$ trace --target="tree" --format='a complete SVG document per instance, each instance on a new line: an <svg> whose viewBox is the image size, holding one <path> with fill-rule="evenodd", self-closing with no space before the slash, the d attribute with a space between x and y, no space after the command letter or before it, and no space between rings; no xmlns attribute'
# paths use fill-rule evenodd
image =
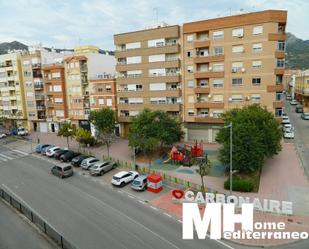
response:
<svg viewBox="0 0 309 249"><path fill-rule="evenodd" d="M76 131L75 138L78 143L83 146L92 145L94 144L94 139L91 134L91 132L87 130L82 128L78 128Z"/></svg>
<svg viewBox="0 0 309 249"><path fill-rule="evenodd" d="M275 118L272 113L268 112L266 108L263 108L256 104L244 107L241 109L237 108L230 110L223 114L224 122L226 126L232 122L233 126L233 170L246 173L255 172L261 169L266 158L269 158L278 153L281 149L281 144L282 132L278 122ZM217 142L223 145L223 146L219 154L219 158L221 162L228 165L230 162L230 130L227 128L221 128L216 138Z"/></svg>
<svg viewBox="0 0 309 249"><path fill-rule="evenodd" d="M67 145L69 149L69 138L73 138L75 135L76 131L76 127L75 125L68 122L65 122L61 124L58 132L57 136L65 137L67 140Z"/></svg>
<svg viewBox="0 0 309 249"><path fill-rule="evenodd" d="M207 155L206 154L206 158L197 158L196 163L199 167L196 171L200 176L201 178L202 187L202 191L203 193L206 189L206 187L204 183L204 176L208 175L211 167L211 162L207 157Z"/></svg>
<svg viewBox="0 0 309 249"><path fill-rule="evenodd" d="M166 145L170 145L180 140L183 135L181 124L169 116L165 112L157 110L156 111L152 111L148 109L145 109L135 117L132 118L130 126L129 139L129 145L132 147L139 147L149 159L149 168L151 165L151 156L153 152L157 149Z"/></svg>
<svg viewBox="0 0 309 249"><path fill-rule="evenodd" d="M95 126L97 139L102 141L102 143L106 145L107 149L107 155L109 158L110 154L110 147L115 135L114 134L116 122L115 117L115 112L109 108L105 108L99 110L91 111L89 115L89 121Z"/></svg>

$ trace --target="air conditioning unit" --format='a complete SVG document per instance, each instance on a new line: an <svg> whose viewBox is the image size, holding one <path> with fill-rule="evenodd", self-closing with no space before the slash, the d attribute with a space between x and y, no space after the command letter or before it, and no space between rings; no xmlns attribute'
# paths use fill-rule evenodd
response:
<svg viewBox="0 0 309 249"><path fill-rule="evenodd" d="M241 71L243 73L246 71L245 68L242 68Z"/></svg>
<svg viewBox="0 0 309 249"><path fill-rule="evenodd" d="M213 96L210 94L209 93L208 98L211 98Z"/></svg>
<svg viewBox="0 0 309 249"><path fill-rule="evenodd" d="M212 67L209 67L209 71L212 71Z"/></svg>
<svg viewBox="0 0 309 249"><path fill-rule="evenodd" d="M232 73L236 73L237 71L237 69L236 68L232 68Z"/></svg>
<svg viewBox="0 0 309 249"><path fill-rule="evenodd" d="M249 101L250 100L250 96L247 96L246 99L246 101Z"/></svg>

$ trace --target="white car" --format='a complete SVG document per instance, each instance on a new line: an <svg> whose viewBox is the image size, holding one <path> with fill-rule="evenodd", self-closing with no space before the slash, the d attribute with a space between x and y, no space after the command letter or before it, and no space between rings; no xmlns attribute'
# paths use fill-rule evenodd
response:
<svg viewBox="0 0 309 249"><path fill-rule="evenodd" d="M292 130L286 130L284 133L284 138L286 138L293 139L294 137L294 131Z"/></svg>
<svg viewBox="0 0 309 249"><path fill-rule="evenodd" d="M139 173L135 171L131 171L127 172L128 171L121 171L113 176L111 183L116 186L124 187L127 184L131 182L139 176Z"/></svg>
<svg viewBox="0 0 309 249"><path fill-rule="evenodd" d="M0 135L0 139L7 137L5 136L7 135L3 133L1 134Z"/></svg>
<svg viewBox="0 0 309 249"><path fill-rule="evenodd" d="M53 157L55 153L55 152L60 150L60 148L56 146L55 146L51 148L49 148L46 152L46 156L51 157Z"/></svg>
<svg viewBox="0 0 309 249"><path fill-rule="evenodd" d="M291 124L289 123L285 124L283 126L283 131L292 130L293 128Z"/></svg>
<svg viewBox="0 0 309 249"><path fill-rule="evenodd" d="M17 129L17 135L21 136L25 136L28 135L28 130L22 127L21 127Z"/></svg>
<svg viewBox="0 0 309 249"><path fill-rule="evenodd" d="M292 100L292 96L291 95L287 95L286 98L286 100Z"/></svg>
<svg viewBox="0 0 309 249"><path fill-rule="evenodd" d="M290 124L290 121L288 117L284 118L286 117L283 118L281 123L284 124Z"/></svg>
<svg viewBox="0 0 309 249"><path fill-rule="evenodd" d="M293 100L289 102L291 103L289 104L293 105L297 105L299 103L295 100Z"/></svg>

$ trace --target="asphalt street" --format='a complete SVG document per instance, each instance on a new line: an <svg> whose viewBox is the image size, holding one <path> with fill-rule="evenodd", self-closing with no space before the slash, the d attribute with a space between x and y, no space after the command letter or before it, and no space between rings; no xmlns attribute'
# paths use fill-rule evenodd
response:
<svg viewBox="0 0 309 249"><path fill-rule="evenodd" d="M68 240L81 249L111 248L115 249L122 248L136 249L143 248L162 248L166 249L171 248L206 248L214 249L233 248L250 248L229 243L225 241L201 240L193 240L187 241L181 239L182 226L179 221L163 214L160 210L152 208L148 203L141 202L108 185L101 185L77 174L70 178L62 180L50 174L51 163L34 157L25 155L11 160L0 162L0 179L1 187L16 195L43 217ZM297 243L297 247L281 246L277 248L298 248L302 249L309 248L308 241ZM0 145L0 153L5 154L8 150Z"/></svg>

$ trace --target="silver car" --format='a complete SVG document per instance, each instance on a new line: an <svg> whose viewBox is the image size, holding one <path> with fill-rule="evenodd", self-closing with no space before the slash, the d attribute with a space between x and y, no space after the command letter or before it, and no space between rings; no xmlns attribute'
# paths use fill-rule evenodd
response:
<svg viewBox="0 0 309 249"><path fill-rule="evenodd" d="M89 167L92 167L95 163L99 161L100 160L94 157L89 157L91 158L84 159L81 164L81 168L87 170L91 168Z"/></svg>
<svg viewBox="0 0 309 249"><path fill-rule="evenodd" d="M141 175L139 176L135 179L133 181L131 184L131 188L135 190L140 191L146 190L147 186L147 176L145 175Z"/></svg>
<svg viewBox="0 0 309 249"><path fill-rule="evenodd" d="M91 176L92 175L102 175L107 172L113 169L117 166L116 163L111 162L107 161L103 162L99 161L100 162L96 162L90 169Z"/></svg>
<svg viewBox="0 0 309 249"><path fill-rule="evenodd" d="M52 167L51 172L52 174L57 176L61 178L69 177L73 175L73 167L70 165L56 165Z"/></svg>

